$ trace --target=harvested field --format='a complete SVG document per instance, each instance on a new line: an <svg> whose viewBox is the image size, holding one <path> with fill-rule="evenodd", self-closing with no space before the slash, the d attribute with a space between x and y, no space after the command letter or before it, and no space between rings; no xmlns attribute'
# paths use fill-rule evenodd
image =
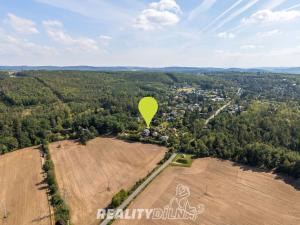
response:
<svg viewBox="0 0 300 225"><path fill-rule="evenodd" d="M43 172L41 166L41 160L39 150L32 148L27 148L0 156L0 225L50 225L49 208L46 191L47 186L43 182ZM5 208L6 208L8 217L4 220Z"/></svg>
<svg viewBox="0 0 300 225"><path fill-rule="evenodd" d="M176 189L178 183L184 185L190 189L190 195L188 199L190 207L195 207L200 204L204 204L204 211L195 221L178 219L174 220L146 220L144 215L141 220L118 220L112 224L121 225L156 225L160 224L169 225L248 225L300 225L300 190L295 189L296 185L292 186L279 179L273 174L262 172L255 172L255 169L233 165L233 163L210 158L195 160L190 168L178 167L169 167L150 184L137 199L132 202L128 209L139 208L149 209L156 208L163 208L168 205L171 199L175 197Z"/></svg>
<svg viewBox="0 0 300 225"><path fill-rule="evenodd" d="M128 143L120 140L109 138L97 138L88 142L86 146L77 143L72 141L64 141L50 144L50 149L53 161L54 160L57 179L62 196L70 207L71 211L72 224L77 225L92 225L100 223L96 219L97 210L106 207L110 202L114 194L122 189L129 189L140 179L145 177L157 164L164 156L166 148L154 145L138 143Z"/></svg>

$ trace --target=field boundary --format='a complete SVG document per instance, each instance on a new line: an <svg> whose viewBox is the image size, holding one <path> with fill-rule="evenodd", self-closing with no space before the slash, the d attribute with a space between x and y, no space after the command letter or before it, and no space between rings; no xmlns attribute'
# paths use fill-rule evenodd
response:
<svg viewBox="0 0 300 225"><path fill-rule="evenodd" d="M51 198L49 194L49 193L46 192L46 196L48 201L49 214L50 222L51 225L55 225L54 224L53 214L54 215L53 209L51 205ZM43 171L43 177L46 182L46 175L47 177L46 173L43 168L45 163L45 159L43 155L44 155L42 150L40 146L39 148L40 156L41 167ZM49 188L48 186L48 190L50 190Z"/></svg>
<svg viewBox="0 0 300 225"><path fill-rule="evenodd" d="M64 225L69 225L70 223L70 211L68 206L60 195L60 194L55 174L54 164L51 157L48 145L48 143L44 143L41 148L42 152L46 158L46 160L43 166L43 170L45 171L46 175L46 180L49 187L49 194L51 201L50 201L52 206L54 210L54 214L55 224Z"/></svg>
<svg viewBox="0 0 300 225"><path fill-rule="evenodd" d="M147 187L147 185L153 181L167 166L169 166L177 155L176 153L173 153L170 158L159 167L139 186L126 198L120 206L116 208L116 211L125 209L143 190ZM112 221L111 219L107 218L101 222L100 225L107 225L111 223Z"/></svg>

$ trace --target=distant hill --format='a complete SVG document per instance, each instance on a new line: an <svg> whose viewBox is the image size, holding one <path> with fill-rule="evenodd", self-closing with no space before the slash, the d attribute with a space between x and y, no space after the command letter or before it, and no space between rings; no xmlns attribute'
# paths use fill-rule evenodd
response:
<svg viewBox="0 0 300 225"><path fill-rule="evenodd" d="M296 74L300 74L300 67L269 67L247 68L227 68L205 67L164 67L160 68L142 67L128 67L124 66L112 67L104 67L82 66L65 66L61 67L57 66L0 66L0 70L5 71L11 71L34 70L62 70L95 71L143 71L164 72L197 73L225 72L243 72L266 73L277 73Z"/></svg>
<svg viewBox="0 0 300 225"><path fill-rule="evenodd" d="M272 72L279 73L285 73L296 74L300 74L300 67L268 67L266 68L258 68L260 69Z"/></svg>

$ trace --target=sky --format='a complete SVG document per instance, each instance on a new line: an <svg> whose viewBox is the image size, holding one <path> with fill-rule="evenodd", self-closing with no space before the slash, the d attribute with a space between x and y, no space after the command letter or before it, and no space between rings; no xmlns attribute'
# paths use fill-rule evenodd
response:
<svg viewBox="0 0 300 225"><path fill-rule="evenodd" d="M257 67L300 66L300 0L294 0L25 0L0 0L0 65L30 65L34 66L43 65L70 66L79 65L102 66L141 66L154 67L177 66L212 67Z"/></svg>

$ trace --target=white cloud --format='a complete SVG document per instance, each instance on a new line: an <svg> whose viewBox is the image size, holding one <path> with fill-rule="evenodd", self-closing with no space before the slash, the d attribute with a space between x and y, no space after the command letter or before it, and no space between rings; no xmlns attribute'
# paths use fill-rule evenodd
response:
<svg viewBox="0 0 300 225"><path fill-rule="evenodd" d="M296 8L299 8L300 7L300 3L297 4L285 9L285 11L292 10Z"/></svg>
<svg viewBox="0 0 300 225"><path fill-rule="evenodd" d="M139 28L147 30L151 30L159 28L161 28L164 26L169 26L174 25L178 23L180 19L177 15L168 11L160 11L152 9L147 9L142 12L138 18L135 25L138 29Z"/></svg>
<svg viewBox="0 0 300 225"><path fill-rule="evenodd" d="M112 37L107 35L100 35L99 39L100 41L100 45L103 46L108 46L110 42L112 39Z"/></svg>
<svg viewBox="0 0 300 225"><path fill-rule="evenodd" d="M44 27L48 28L53 27L63 27L63 26L62 22L61 22L57 20L46 20L42 22Z"/></svg>
<svg viewBox="0 0 300 225"><path fill-rule="evenodd" d="M234 4L230 6L230 7L225 10L219 15L210 22L203 30L205 30L211 26L211 25L215 23L219 20L229 12L238 6L243 0L239 0L235 2L234 3Z"/></svg>
<svg viewBox="0 0 300 225"><path fill-rule="evenodd" d="M274 36L278 34L282 34L280 33L282 32L276 29L274 30L272 30L264 32L259 32L255 35L259 37L264 37L262 38L266 37L269 37Z"/></svg>
<svg viewBox="0 0 300 225"><path fill-rule="evenodd" d="M196 18L197 18L197 16L204 12L208 10L215 4L216 0L204 0L199 6L192 10L188 17L188 20L192 20Z"/></svg>
<svg viewBox="0 0 300 225"><path fill-rule="evenodd" d="M54 58L59 54L58 50L54 47L45 44L41 44L37 42L33 42L33 41L26 38L18 32L10 32L0 28L0 55L2 64L13 65L19 64L20 65L31 64L35 62L43 62L41 61L47 62L47 59L54 57ZM24 34L24 32L21 33Z"/></svg>
<svg viewBox="0 0 300 225"><path fill-rule="evenodd" d="M263 23L282 22L289 21L294 19L300 16L300 11L294 11L296 10L288 11L272 11L268 9L264 10L261 10L253 14L248 18L245 18L241 21L245 24L252 24Z"/></svg>
<svg viewBox="0 0 300 225"><path fill-rule="evenodd" d="M262 45L258 45L250 44L246 44L248 45L244 45L240 46L240 49L245 50L251 50L258 49L262 49L265 47Z"/></svg>
<svg viewBox="0 0 300 225"><path fill-rule="evenodd" d="M267 4L262 8L269 9L273 9L281 5L288 0L269 0L269 2L267 2Z"/></svg>
<svg viewBox="0 0 300 225"><path fill-rule="evenodd" d="M90 0L86 1L80 0L35 0L40 3L45 4L76 13L88 18L91 18L97 22L104 23L110 23L111 26L115 26L117 27L127 25L131 23L134 19L133 15L135 15L136 11L143 7L145 5L139 0L129 0L117 1L118 3L114 1L104 0Z"/></svg>
<svg viewBox="0 0 300 225"><path fill-rule="evenodd" d="M85 37L81 37L77 38L73 37L66 32L63 28L63 24L59 21L43 21L44 28L45 28L48 35L51 39L60 44L65 45L70 49L88 51L98 51L99 49L99 43L95 40L91 38Z"/></svg>
<svg viewBox="0 0 300 225"><path fill-rule="evenodd" d="M100 39L103 40L107 41L112 40L112 37L107 35L100 35Z"/></svg>
<svg viewBox="0 0 300 225"><path fill-rule="evenodd" d="M181 13L181 9L179 5L177 4L175 0L162 0L159 2L154 2L150 3L149 8L150 8L161 11L169 11L177 13Z"/></svg>
<svg viewBox="0 0 300 225"><path fill-rule="evenodd" d="M237 57L242 55L242 53L237 51L229 51L219 50L215 50L214 53L218 55L217 56L226 58L227 57Z"/></svg>
<svg viewBox="0 0 300 225"><path fill-rule="evenodd" d="M300 46L296 46L291 48L287 48L275 49L270 51L270 54L274 56L291 55L299 55L300 53Z"/></svg>
<svg viewBox="0 0 300 225"><path fill-rule="evenodd" d="M11 13L8 13L7 16L6 22L11 25L12 28L17 32L23 34L34 34L39 33L38 29L36 27L35 23L32 21L31 20L19 17Z"/></svg>
<svg viewBox="0 0 300 225"><path fill-rule="evenodd" d="M23 56L31 55L48 56L52 56L57 54L57 52L55 48L45 45L41 45L37 44L25 39L6 34L1 34L0 37L0 54L7 55L12 55Z"/></svg>
<svg viewBox="0 0 300 225"><path fill-rule="evenodd" d="M258 50L250 51L222 51L224 50L215 51L217 58L212 58L218 61L217 67L220 61L223 67L244 67L248 68L255 67L265 67L270 66L268 67L281 66L293 66L295 67L299 65L298 60L300 53L300 46L296 47L286 48L280 48L272 50L266 51L256 51Z"/></svg>
<svg viewBox="0 0 300 225"><path fill-rule="evenodd" d="M213 31L215 31L221 28L227 23L231 21L242 14L243 13L245 12L252 7L258 2L260 1L258 0L252 0L250 1L245 5L241 8L231 14L226 18L219 23L219 25L214 28Z"/></svg>
<svg viewBox="0 0 300 225"><path fill-rule="evenodd" d="M218 35L219 38L230 39L234 38L236 36L232 33L228 32L220 32L222 33L218 33L217 37Z"/></svg>
<svg viewBox="0 0 300 225"><path fill-rule="evenodd" d="M251 44L247 45L244 45L240 46L240 49L246 50L255 49L258 47L254 45L249 45Z"/></svg>
<svg viewBox="0 0 300 225"><path fill-rule="evenodd" d="M181 10L179 6L174 0L162 0L159 2L154 2L149 4L149 8L142 11L141 13L136 20L134 26L141 29L146 30L152 30L161 28L167 26L171 26L176 24L180 21L179 14Z"/></svg>

